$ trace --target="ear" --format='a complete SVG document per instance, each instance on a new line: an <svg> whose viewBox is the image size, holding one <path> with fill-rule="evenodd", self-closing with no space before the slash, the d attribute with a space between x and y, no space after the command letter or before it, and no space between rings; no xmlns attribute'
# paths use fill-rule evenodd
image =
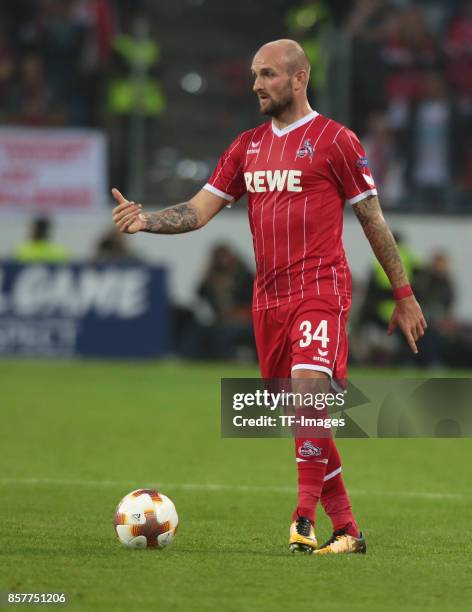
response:
<svg viewBox="0 0 472 612"><path fill-rule="evenodd" d="M306 89L308 84L308 79L309 79L307 71L302 69L303 70L299 70L293 75L294 81L294 88L297 90L302 89Z"/></svg>

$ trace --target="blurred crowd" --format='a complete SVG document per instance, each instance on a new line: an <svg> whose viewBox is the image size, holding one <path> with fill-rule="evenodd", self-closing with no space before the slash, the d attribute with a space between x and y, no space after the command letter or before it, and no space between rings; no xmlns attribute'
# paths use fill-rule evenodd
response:
<svg viewBox="0 0 472 612"><path fill-rule="evenodd" d="M386 334L390 318L394 308L394 302L389 280L378 262L374 259L368 281L365 286L354 282L354 302L350 332L350 353L351 363L383 365L405 365L441 368L448 366L465 367L472 361L472 327L469 322L461 322L455 314L457 291L454 280L451 259L445 250L434 250L427 261L423 261L411 246L407 244L402 235L395 233L395 237L406 270L416 296L421 306L428 324L427 334L418 342L419 353L417 357L412 354L400 330L391 337Z"/></svg>
<svg viewBox="0 0 472 612"><path fill-rule="evenodd" d="M17 0L0 4L0 122L10 124L32 126L85 126L99 123L100 87L101 80L108 67L116 25L115 9L111 0Z"/></svg>
<svg viewBox="0 0 472 612"><path fill-rule="evenodd" d="M472 191L472 0L354 0L350 2L329 2L325 0L305 0L287 11L287 20L290 34L302 41L313 65L312 95L328 112L330 107L336 108L363 139L385 207L418 211L471 212ZM336 104L336 94L343 90L343 82L349 82L347 111L344 104ZM322 97L334 72L340 74L327 100Z"/></svg>
<svg viewBox="0 0 472 612"><path fill-rule="evenodd" d="M135 156L126 155L130 148L148 146L148 181L166 175L176 138L175 130L185 109L194 109L194 95L204 95L198 103L208 109L209 119L216 127L228 124L228 132L246 128L257 112L250 88L247 67L248 58L262 41L259 37L291 36L301 41L312 63L312 98L315 106L352 126L363 138L385 207L409 211L471 212L472 192L472 0L276 0L260 4L242 3L239 12L232 7L231 19L238 15L241 23L226 23L216 0L178 0L179 7L190 11L179 25L183 38L202 32L202 45L190 50L181 45L178 53L166 24L172 17L171 6L143 0L19 0L0 4L0 124L35 126L102 126L110 133L111 178L139 175L140 167L128 168ZM199 167L210 168L209 157L216 156L228 144L224 129L209 133L206 116L199 110L208 139L192 137L186 145L195 161L175 159L174 171L181 184L190 178L203 181ZM161 86L159 70L161 51L173 57L173 71ZM144 115L147 145L129 141L140 131L131 118ZM163 90L180 82L181 89L171 91L173 106L168 110ZM206 33L212 33L220 53L208 53ZM173 182L159 185L166 194L180 193ZM229 32L240 29L246 37L230 39ZM189 22L201 15L198 31ZM157 132L155 119L166 112ZM248 10L255 16L248 24Z"/></svg>
<svg viewBox="0 0 472 612"><path fill-rule="evenodd" d="M431 207L435 210L454 209L471 210L472 186L472 0L440 2L433 0L412 2L380 0L358 0L344 26L353 41L352 84L352 123L364 136L374 174L379 184L385 205L424 210Z"/></svg>
<svg viewBox="0 0 472 612"><path fill-rule="evenodd" d="M129 0L17 0L0 5L0 123L31 126L84 126L107 125L107 113L119 114L128 112L135 101L128 80L131 68L137 57L146 68L152 66L157 62L159 51L158 44L150 39L150 17L140 9L142 3ZM139 102L147 108L161 107L160 92L148 88L140 91Z"/></svg>

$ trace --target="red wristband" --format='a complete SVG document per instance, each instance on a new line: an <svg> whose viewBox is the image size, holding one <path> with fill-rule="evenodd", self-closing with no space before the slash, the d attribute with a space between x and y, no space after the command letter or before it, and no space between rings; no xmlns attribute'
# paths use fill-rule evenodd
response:
<svg viewBox="0 0 472 612"><path fill-rule="evenodd" d="M393 295L395 300L400 300L407 297L414 295L413 291L410 285L409 284L395 289L393 289Z"/></svg>

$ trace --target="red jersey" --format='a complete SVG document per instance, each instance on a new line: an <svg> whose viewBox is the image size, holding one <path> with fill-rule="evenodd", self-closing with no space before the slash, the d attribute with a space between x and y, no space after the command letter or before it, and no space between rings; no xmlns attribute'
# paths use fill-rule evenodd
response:
<svg viewBox="0 0 472 612"><path fill-rule="evenodd" d="M222 155L212 175L204 188L230 201L237 200L244 194L248 194L248 215L253 238L256 266L253 303L254 310L261 310L319 295L351 296L351 277L342 243L343 213L345 202L352 204L377 193L362 146L355 134L345 127L315 112L311 113L283 129L279 129L270 121L241 134Z"/></svg>

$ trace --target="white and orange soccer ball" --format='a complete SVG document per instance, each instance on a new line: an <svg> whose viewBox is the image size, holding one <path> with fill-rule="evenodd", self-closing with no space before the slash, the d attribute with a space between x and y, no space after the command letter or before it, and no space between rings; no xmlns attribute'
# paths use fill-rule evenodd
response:
<svg viewBox="0 0 472 612"><path fill-rule="evenodd" d="M137 489L124 497L117 506L114 521L115 531L121 543L130 548L149 548L162 549L171 544L178 526L178 517L175 506L168 497L152 489Z"/></svg>

